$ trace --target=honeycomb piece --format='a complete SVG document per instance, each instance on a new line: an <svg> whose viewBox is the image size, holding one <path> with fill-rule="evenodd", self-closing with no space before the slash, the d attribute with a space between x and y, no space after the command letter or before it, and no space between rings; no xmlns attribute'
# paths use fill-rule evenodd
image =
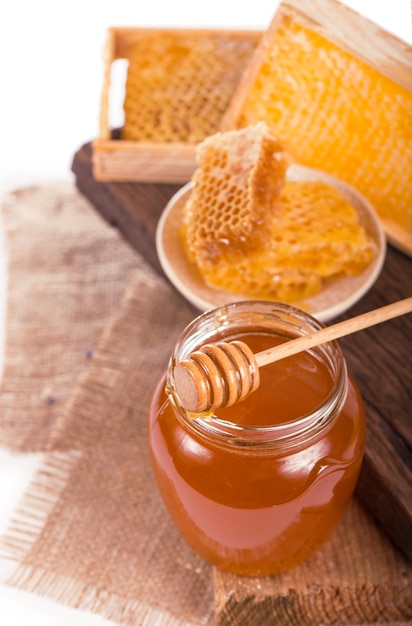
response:
<svg viewBox="0 0 412 626"><path fill-rule="evenodd" d="M273 136L266 124L260 123L242 130L215 134L202 142L197 149L198 168L193 175L194 187L190 197L184 208L183 227L183 241L188 256L199 268L214 267L223 262L237 260L245 254L261 248L269 236L269 228L271 211L283 185L287 166L287 159L278 140Z"/></svg>
<svg viewBox="0 0 412 626"><path fill-rule="evenodd" d="M235 94L221 129L228 129L244 127L262 119L273 126L279 138L288 148L296 162L323 170L354 186L372 203L381 217L399 223L412 234L412 93L307 26L299 16L278 13L266 35L267 39L258 54L259 60L249 74L247 84Z"/></svg>
<svg viewBox="0 0 412 626"><path fill-rule="evenodd" d="M207 285L249 297L278 300L290 303L316 295L333 279L360 274L375 258L377 251L376 244L359 224L356 209L334 188L321 181L288 182L283 187L275 211L271 213L270 234L267 245L233 262L221 262L213 266L209 264L199 267Z"/></svg>
<svg viewBox="0 0 412 626"><path fill-rule="evenodd" d="M222 117L227 108L242 73L255 49L259 36L252 33L247 33L233 37L224 34L199 36L177 32L148 33L136 43L130 56L124 104L125 118L122 136L124 140L143 141L196 143L217 131Z"/></svg>
<svg viewBox="0 0 412 626"><path fill-rule="evenodd" d="M197 147L198 166L193 178L195 184L183 210L182 241L188 259L196 266L208 286L249 297L293 302L315 295L331 280L360 273L372 262L377 252L376 244L359 223L357 211L336 188L321 181L285 181L288 157L268 126L262 122L238 131L221 132L209 137Z"/></svg>

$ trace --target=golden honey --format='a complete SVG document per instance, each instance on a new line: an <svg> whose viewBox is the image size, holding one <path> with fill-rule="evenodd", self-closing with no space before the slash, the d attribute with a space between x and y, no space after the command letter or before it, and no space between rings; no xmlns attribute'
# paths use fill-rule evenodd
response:
<svg viewBox="0 0 412 626"><path fill-rule="evenodd" d="M173 387L173 366L204 343L241 338L256 352L321 327L320 323L301 311L288 306L264 302L241 302L207 312L197 318L184 332L177 344L168 371L159 383L151 403L149 425L149 440L154 469L160 492L172 518L187 543L203 558L219 568L243 575L259 576L277 573L296 566L311 555L330 535L344 512L356 485L364 449L365 420L362 402L355 384L349 375L339 346L333 342L261 368L260 388L245 400L211 415L188 415L181 407Z"/></svg>

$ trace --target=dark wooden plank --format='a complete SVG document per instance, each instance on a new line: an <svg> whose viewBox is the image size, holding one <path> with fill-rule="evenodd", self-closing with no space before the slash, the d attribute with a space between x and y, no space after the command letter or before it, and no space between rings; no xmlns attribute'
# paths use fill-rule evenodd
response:
<svg viewBox="0 0 412 626"><path fill-rule="evenodd" d="M357 493L394 541L412 561L412 342L412 315L408 315L340 340L350 370L357 382L365 402L367 413L367 436L364 462L357 488ZM389 245L383 272L370 292L344 316L356 315L365 311L408 296L412 295L412 259Z"/></svg>
<svg viewBox="0 0 412 626"><path fill-rule="evenodd" d="M412 316L408 315L340 341L351 372L357 382L365 402L367 413L367 437L365 457L357 492L359 496L394 542L412 561L412 359ZM75 154L72 167L78 188L108 222L117 227L127 242L142 254L156 271L163 274L156 253L154 240L157 222L167 202L180 186L134 183L99 183L93 177L91 144L86 144ZM342 319L405 297L412 295L412 259L389 245L386 260L381 276L368 294L345 314Z"/></svg>
<svg viewBox="0 0 412 626"><path fill-rule="evenodd" d="M363 391L368 398L368 405L373 407L404 439L408 446L412 449L412 423L410 418L412 411L412 315L408 315L344 339L340 342L344 350L351 369L362 383ZM342 317L349 317L400 299L412 295L412 259L392 246L388 246L384 269L371 291Z"/></svg>
<svg viewBox="0 0 412 626"><path fill-rule="evenodd" d="M215 591L216 621L219 626L241 626L258 624L264 626L312 626L316 624L351 624L379 623L402 624L412 616L411 582L412 565L406 561L401 552L394 549L386 535L382 533L358 498L353 498L347 512L332 536L313 556L300 566L275 576L260 578L246 578L215 570Z"/></svg>

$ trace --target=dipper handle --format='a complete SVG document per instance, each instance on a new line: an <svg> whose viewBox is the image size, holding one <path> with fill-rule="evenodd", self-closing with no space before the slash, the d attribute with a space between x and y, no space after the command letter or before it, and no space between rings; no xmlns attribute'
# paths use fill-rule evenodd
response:
<svg viewBox="0 0 412 626"><path fill-rule="evenodd" d="M260 383L259 368L266 365L322 344L379 324L399 316L412 312L412 296L405 299L365 313L265 350L256 354L243 341L222 342L204 345L190 355L189 359L182 361L175 366L174 375L176 393L183 408L194 413L201 413L231 405L243 399L258 388Z"/></svg>

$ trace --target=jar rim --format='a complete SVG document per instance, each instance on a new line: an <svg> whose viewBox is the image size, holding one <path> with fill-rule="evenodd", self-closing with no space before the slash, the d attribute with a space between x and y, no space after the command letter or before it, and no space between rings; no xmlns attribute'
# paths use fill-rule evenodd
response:
<svg viewBox="0 0 412 626"><path fill-rule="evenodd" d="M219 341L227 335L233 334L234 329L246 331L248 326L265 329L272 327L287 329L291 337L308 334L326 326L310 314L292 305L277 302L260 300L245 300L234 302L203 312L191 321L181 334L170 359L166 383L166 391L179 417L192 429L202 436L211 436L221 442L246 446L264 446L276 444L283 447L293 445L310 437L314 437L333 421L340 411L346 399L348 386L346 363L339 345L337 341L327 342L308 351L321 356L322 360L327 363L333 374L333 385L319 406L314 410L295 419L271 425L244 425L223 419L213 413L201 414L191 414L180 405L174 385L173 372L175 365L180 361L189 357L191 353L205 343L210 343L219 333Z"/></svg>

